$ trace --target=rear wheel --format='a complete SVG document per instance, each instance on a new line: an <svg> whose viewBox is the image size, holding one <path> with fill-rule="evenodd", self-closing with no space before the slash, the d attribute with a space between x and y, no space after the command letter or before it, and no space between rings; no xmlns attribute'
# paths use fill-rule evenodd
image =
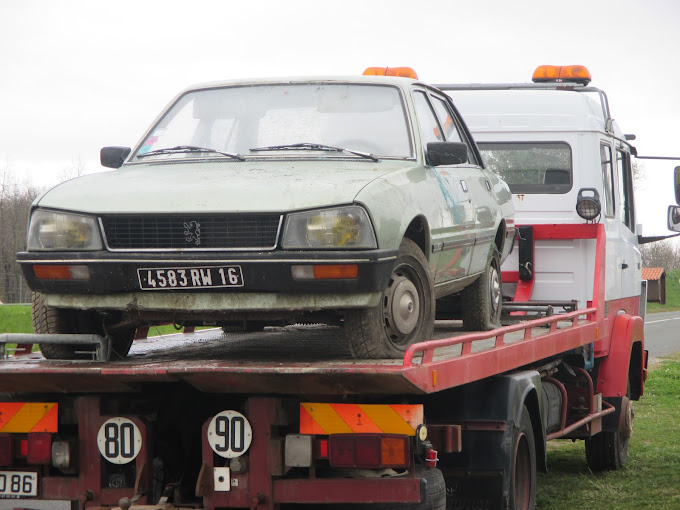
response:
<svg viewBox="0 0 680 510"><path fill-rule="evenodd" d="M493 329L500 326L500 320L502 304L502 285L500 267L500 253L494 248L494 253L487 263L485 271L476 281L462 290L463 322L465 329L475 331L484 331Z"/></svg>
<svg viewBox="0 0 680 510"><path fill-rule="evenodd" d="M46 305L44 295L40 293L32 293L32 320L34 332L40 334L48 333L63 334L74 333L97 334L104 335L103 322L96 312L70 310L55 308ZM117 329L108 334L111 340L111 355L113 359L121 359L127 356L135 336L136 328L132 326ZM89 355L78 353L83 348L77 345L51 344L46 343L39 346L44 357L48 359L89 359Z"/></svg>
<svg viewBox="0 0 680 510"><path fill-rule="evenodd" d="M515 429L511 463L509 505L509 510L530 510L535 508L535 502L537 478L536 469L536 455L533 430L528 409L523 407L519 428Z"/></svg>
<svg viewBox="0 0 680 510"><path fill-rule="evenodd" d="M633 404L628 395L621 399L619 424L617 430L604 430L585 441L586 457L588 465L592 471L616 470L620 469L626 465L630 438L632 436L634 413Z"/></svg>
<svg viewBox="0 0 680 510"><path fill-rule="evenodd" d="M377 359L386 358L401 358L409 345L430 339L434 328L434 287L427 260L418 246L409 239L403 239L388 286L383 293L380 304L372 308L345 311L344 329L353 357Z"/></svg>

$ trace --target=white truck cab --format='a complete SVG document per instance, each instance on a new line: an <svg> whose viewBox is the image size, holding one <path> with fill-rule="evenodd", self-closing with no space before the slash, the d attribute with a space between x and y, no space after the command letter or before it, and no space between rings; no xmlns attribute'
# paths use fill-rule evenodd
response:
<svg viewBox="0 0 680 510"><path fill-rule="evenodd" d="M635 299L627 304L636 309L641 290L641 256L637 245L641 226L636 224L631 157L636 151L612 117L605 92L588 85L591 75L584 66L540 66L536 70L531 84L440 85L455 101L479 146L486 166L499 174L509 185L513 196L517 225L604 223L606 234L605 300L611 308L613 301ZM535 256L522 257L521 250L514 250L503 266L505 276L519 269L533 278L533 289L529 298L534 301L576 300L579 307L585 307L593 294L595 240L587 239L535 241ZM514 295L512 278L505 278L506 295ZM629 309L622 302L617 308Z"/></svg>

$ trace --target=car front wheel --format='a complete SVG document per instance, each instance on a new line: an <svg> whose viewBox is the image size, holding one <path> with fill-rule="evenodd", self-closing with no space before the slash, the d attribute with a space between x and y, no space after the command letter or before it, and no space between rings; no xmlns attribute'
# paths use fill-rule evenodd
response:
<svg viewBox="0 0 680 510"><path fill-rule="evenodd" d="M401 358L409 345L431 339L433 333L435 305L433 280L429 269L427 259L420 248L411 239L404 239L401 243L398 256L387 287L383 292L380 304L372 308L345 311L344 329L353 357L365 359Z"/></svg>

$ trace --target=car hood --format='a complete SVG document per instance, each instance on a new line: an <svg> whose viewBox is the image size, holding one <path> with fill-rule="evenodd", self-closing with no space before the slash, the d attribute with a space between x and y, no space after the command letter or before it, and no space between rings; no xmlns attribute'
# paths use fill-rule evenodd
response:
<svg viewBox="0 0 680 510"><path fill-rule="evenodd" d="M42 207L99 214L111 213L182 212L278 212L352 203L359 191L372 181L396 169L411 166L413 161L333 161L325 160L303 161L279 161L217 162L131 165L109 172L93 174L67 181L53 188L40 198L37 205Z"/></svg>

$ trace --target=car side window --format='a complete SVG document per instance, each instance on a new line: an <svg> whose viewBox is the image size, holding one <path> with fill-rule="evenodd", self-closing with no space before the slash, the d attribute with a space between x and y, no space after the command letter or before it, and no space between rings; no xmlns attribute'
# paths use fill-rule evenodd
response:
<svg viewBox="0 0 680 510"><path fill-rule="evenodd" d="M432 104L437 115L440 123L443 127L445 137L447 141L459 142L463 141L458 131L458 129L454 121L453 115L444 101L444 100L436 96L431 96L432 100Z"/></svg>
<svg viewBox="0 0 680 510"><path fill-rule="evenodd" d="M418 118L423 143L436 142L445 140L442 129L441 129L429 101L424 92L416 91L414 94L415 107Z"/></svg>

